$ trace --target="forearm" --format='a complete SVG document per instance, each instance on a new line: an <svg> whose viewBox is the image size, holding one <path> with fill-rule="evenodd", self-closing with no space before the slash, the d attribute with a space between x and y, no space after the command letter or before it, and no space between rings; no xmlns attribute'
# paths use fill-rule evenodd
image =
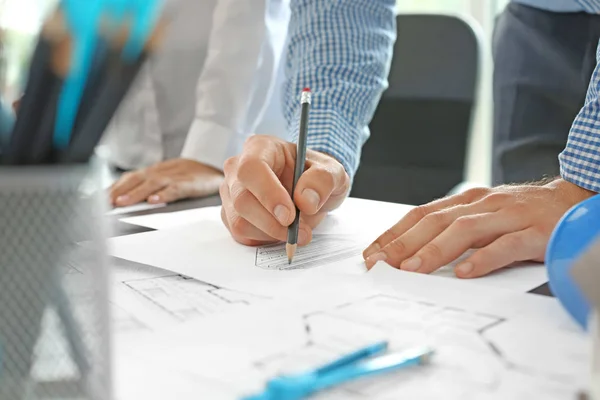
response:
<svg viewBox="0 0 600 400"><path fill-rule="evenodd" d="M297 141L300 91L305 87L311 87L312 100L309 124L308 147L334 156L352 177L358 167L361 149L368 136L368 126L382 93L387 86L387 78L396 33L395 24L395 0L334 1L314 0L294 0L292 4L292 16L290 24L290 43L288 47L284 106L289 132Z"/></svg>

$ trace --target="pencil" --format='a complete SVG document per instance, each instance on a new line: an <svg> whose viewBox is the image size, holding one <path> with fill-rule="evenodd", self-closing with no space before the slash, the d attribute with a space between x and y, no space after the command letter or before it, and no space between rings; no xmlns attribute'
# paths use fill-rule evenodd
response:
<svg viewBox="0 0 600 400"><path fill-rule="evenodd" d="M307 140L308 126L308 121L311 99L311 92L309 88L305 88L302 92L301 97L301 114L299 128L299 136L297 146L296 159L292 189L291 194L293 200L294 194L297 183L305 168ZM286 246L286 251L289 264L291 264L297 248L297 242L299 229L300 215L300 211L296 205L296 215L294 221L288 228L288 234Z"/></svg>

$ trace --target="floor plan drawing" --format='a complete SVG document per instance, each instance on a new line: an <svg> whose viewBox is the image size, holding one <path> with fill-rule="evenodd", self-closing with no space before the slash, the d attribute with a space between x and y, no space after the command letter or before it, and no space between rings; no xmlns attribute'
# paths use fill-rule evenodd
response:
<svg viewBox="0 0 600 400"><path fill-rule="evenodd" d="M164 277L127 281L123 283L128 287L179 320L184 321L225 311L233 306L246 306L261 299L255 296L223 289L180 275L173 275Z"/></svg>
<svg viewBox="0 0 600 400"><path fill-rule="evenodd" d="M298 247L292 265L289 264L285 249L285 243L280 243L258 247L256 251L255 266L269 270L285 270L306 269L318 267L325 264L350 258L355 256L361 254L364 249L364 244L357 243L354 237L349 235L315 234L310 246L302 247Z"/></svg>
<svg viewBox="0 0 600 400"><path fill-rule="evenodd" d="M316 399L396 399L400 398L423 399L531 399L544 393L546 399L560 399L573 398L577 388L577 379L563 371L555 371L550 365L546 366L524 362L510 345L511 339L503 327L511 322L502 317L475 313L457 309L385 295L378 295L371 298L340 306L333 310L305 315L304 320L306 335L306 345L291 351L257 361L254 366L268 376L294 373L319 366L352 350L379 340L389 340L392 352L416 346L426 344L436 348L432 365L397 372L387 376L355 382L321 394Z"/></svg>

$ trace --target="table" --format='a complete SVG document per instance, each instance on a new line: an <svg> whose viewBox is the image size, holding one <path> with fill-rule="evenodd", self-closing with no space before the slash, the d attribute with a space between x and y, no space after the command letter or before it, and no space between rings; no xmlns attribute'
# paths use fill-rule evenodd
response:
<svg viewBox="0 0 600 400"><path fill-rule="evenodd" d="M109 217L112 230L113 236L120 236L151 231L154 229L129 224L120 221L121 218L172 212L204 207L217 206L221 204L220 196L212 196L210 197L181 201L173 203L161 208L139 211L131 213L111 216ZM553 296L547 283L537 288L533 289L529 293L547 296Z"/></svg>

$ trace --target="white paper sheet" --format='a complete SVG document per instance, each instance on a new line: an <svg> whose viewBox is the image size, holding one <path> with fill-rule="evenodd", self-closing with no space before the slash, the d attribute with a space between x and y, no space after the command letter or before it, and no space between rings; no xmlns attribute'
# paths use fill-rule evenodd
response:
<svg viewBox="0 0 600 400"><path fill-rule="evenodd" d="M340 208L331 213L334 218L328 218L316 231L328 232L334 229L339 232L349 228L352 233L364 227L375 237L401 218L412 206L353 198L348 198ZM207 207L174 212L122 218L121 221L131 224L159 230L179 227L205 221L221 221L220 214L220 206Z"/></svg>
<svg viewBox="0 0 600 400"><path fill-rule="evenodd" d="M209 220L220 221L220 206L208 207L165 213L160 213L141 216L128 217L119 219L123 222L131 224L159 230L179 227L195 223Z"/></svg>
<svg viewBox="0 0 600 400"><path fill-rule="evenodd" d="M150 210L164 207L167 205L163 203L159 204L141 203L135 205L124 207L118 207L114 208L105 214L109 216L116 215L120 215L142 211Z"/></svg>
<svg viewBox="0 0 600 400"><path fill-rule="evenodd" d="M283 244L253 248L236 244L220 220L220 207L193 210L193 215L184 210L171 219L168 214L129 218L124 221L139 223L152 228L173 228L110 239L110 254L120 258L169 270L226 288L262 295L277 295L279 286L304 274L336 273L361 274L367 272L360 254L374 239L409 210L409 206L355 199L349 199L342 207L334 212L315 230L313 243L304 248L300 247L290 270L288 265ZM523 291L531 290L547 281L545 269L543 265L530 265L524 268L517 268L499 271L483 279L469 281L474 283ZM435 273L457 280L450 268L446 268Z"/></svg>
<svg viewBox="0 0 600 400"><path fill-rule="evenodd" d="M432 345L436 352L431 365L351 383L319 395L317 399L499 399L571 399L585 383L589 359L589 341L566 316L555 299L472 285L441 278L407 273L378 264L368 280L349 276L342 277L343 291L336 290L327 279L304 280L316 290L309 293L288 289L288 297L268 306L256 306L242 312L234 312L179 327L129 343L120 343L128 357L197 378L194 382L204 382L215 398L232 399L261 389L265 381L277 375L312 368L362 346L381 340L388 340L392 351L423 345Z"/></svg>
<svg viewBox="0 0 600 400"><path fill-rule="evenodd" d="M117 335L135 335L145 331L154 331L178 324L237 309L243 309L252 304L258 304L269 300L268 298L222 288L179 275L173 272L118 259L113 259L109 283L113 333ZM81 280L87 279L89 265L95 265L86 261L86 246L80 246L71 256L71 266L65 273L65 284L74 288L81 287Z"/></svg>

